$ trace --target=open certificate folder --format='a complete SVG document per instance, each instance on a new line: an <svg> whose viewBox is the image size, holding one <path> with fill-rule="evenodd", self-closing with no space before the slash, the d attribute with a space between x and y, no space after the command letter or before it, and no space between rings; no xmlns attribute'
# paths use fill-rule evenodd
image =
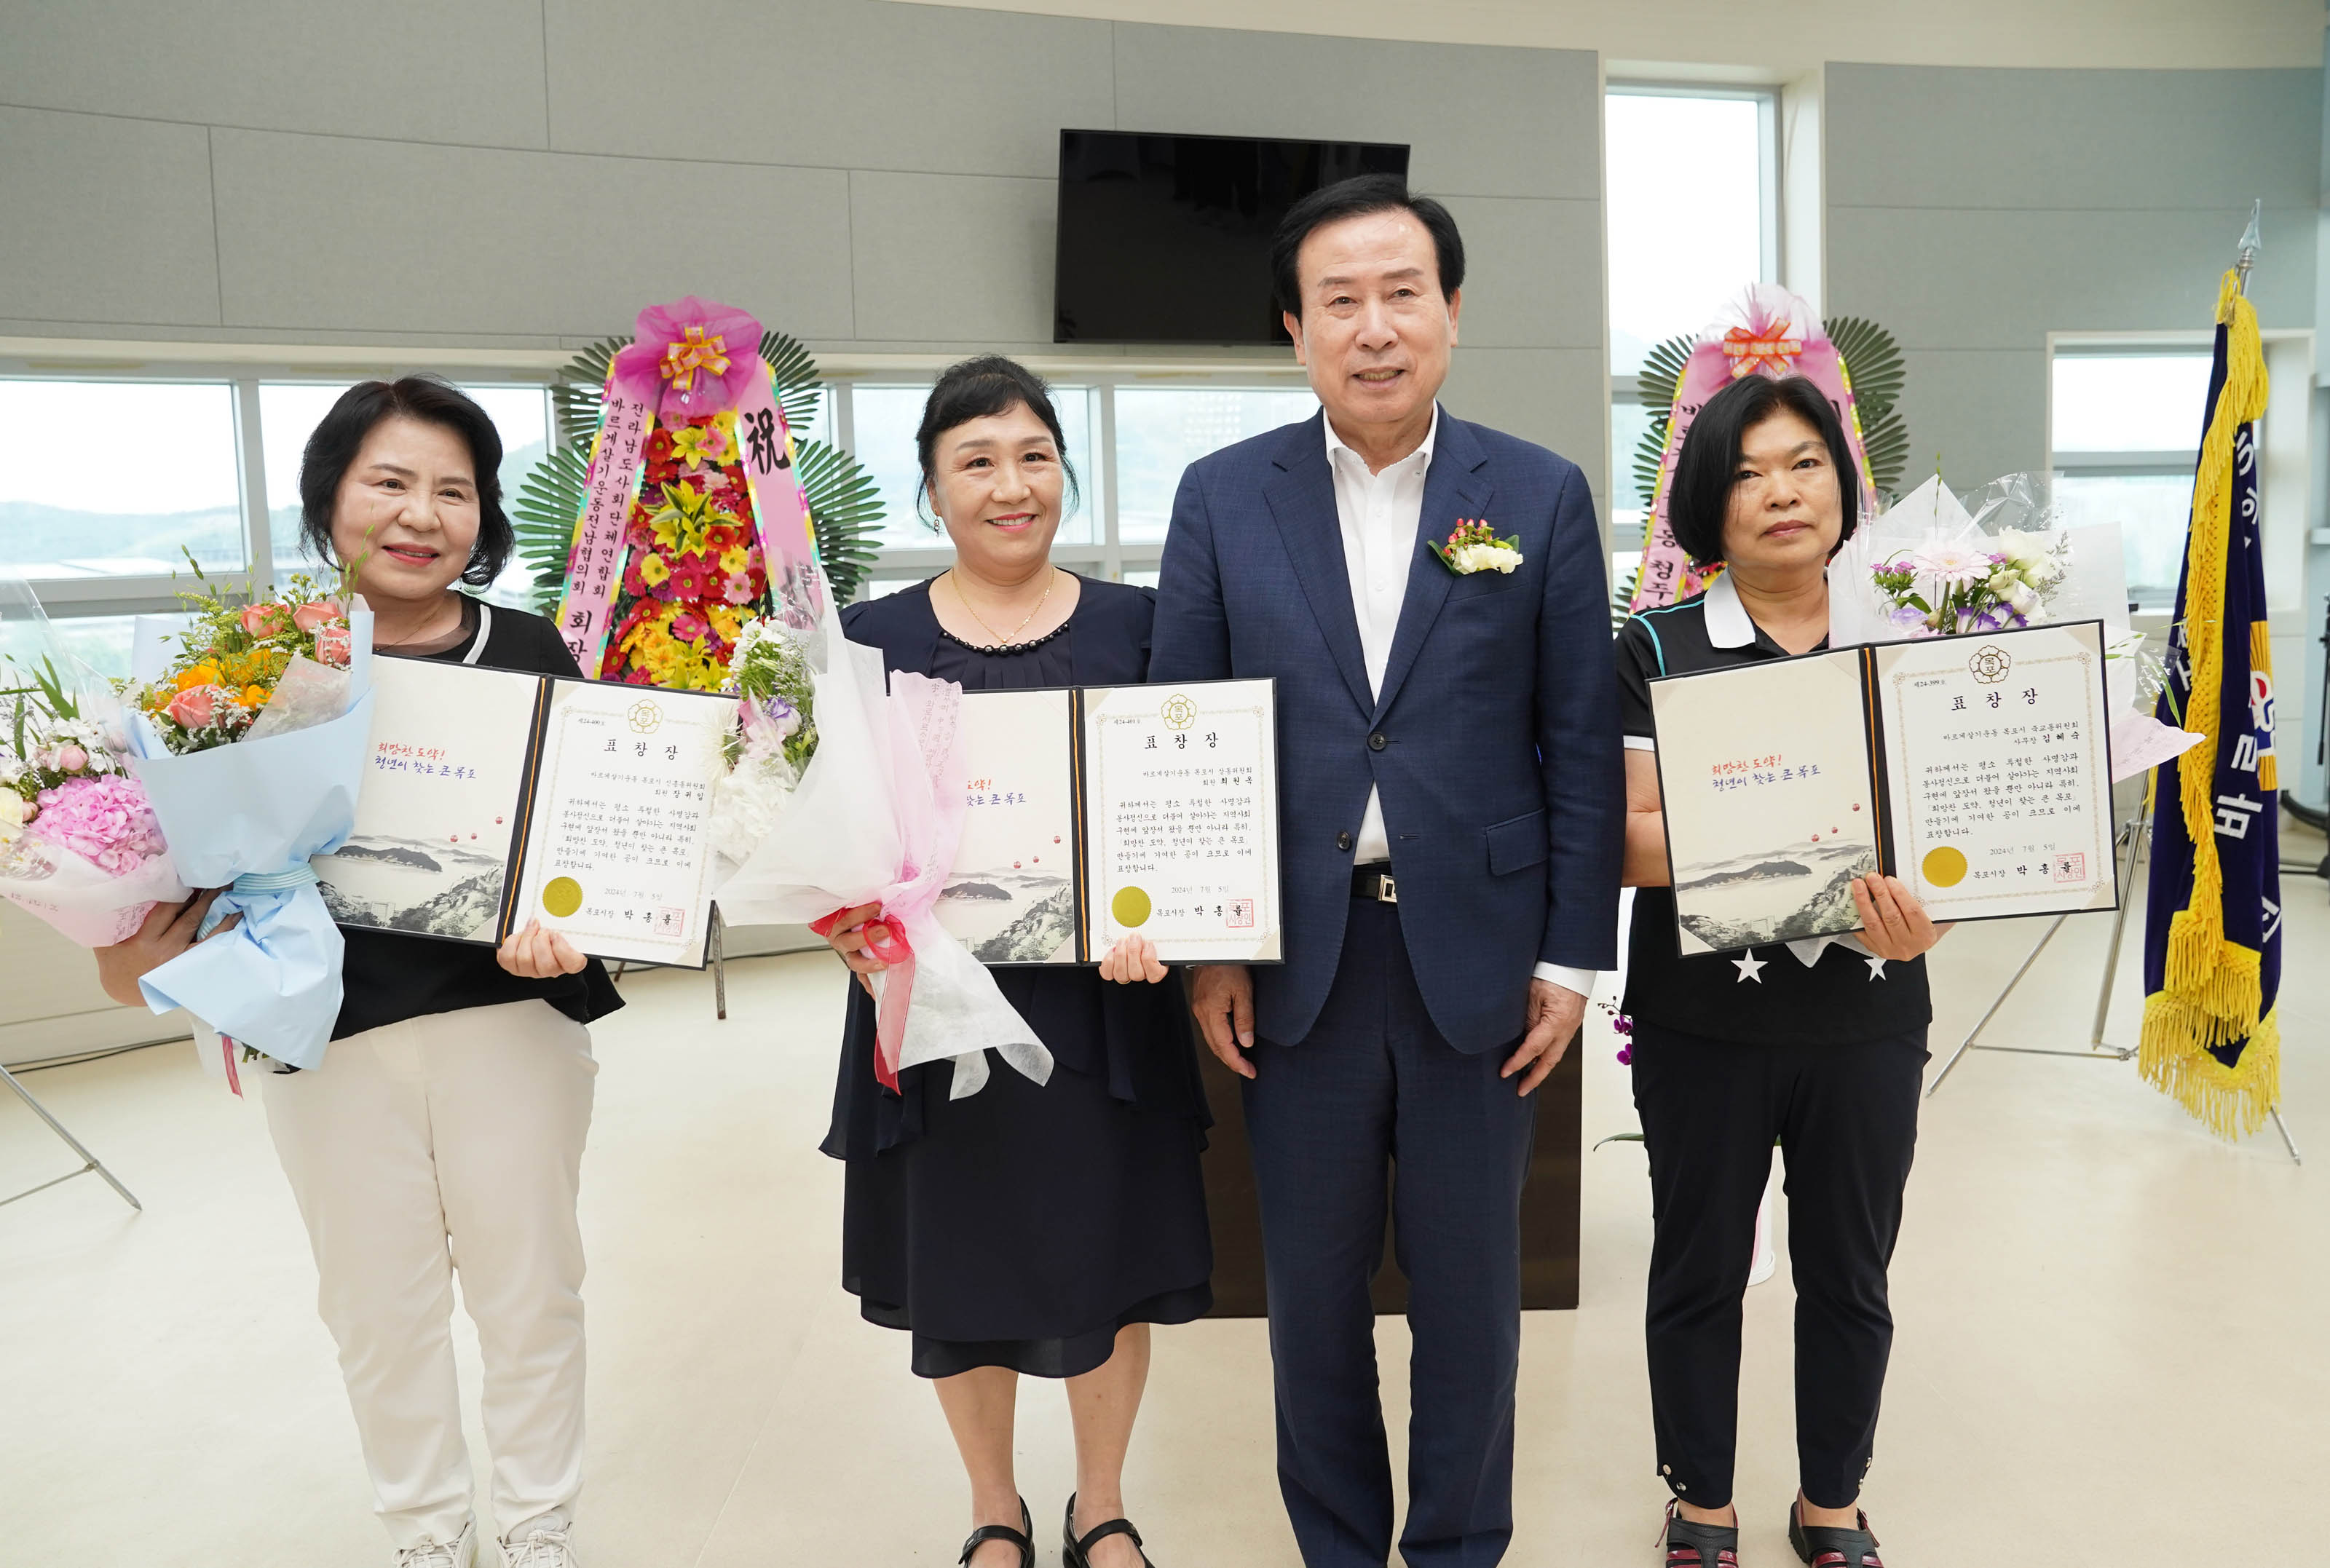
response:
<svg viewBox="0 0 2330 1568"><path fill-rule="evenodd" d="M1094 963L1126 933L1147 935L1162 961L1281 962L1282 954L1274 682L1252 680L1162 685L972 692L963 695L967 811L957 855L936 910L941 924L983 962L1000 965Z"/></svg>
<svg viewBox="0 0 2330 1568"><path fill-rule="evenodd" d="M1849 884L1872 870L1901 878L1937 922L2116 908L2117 899L2103 635L2098 621L1848 648L1653 680L1649 686L1681 950L1691 955L1849 933L1861 927Z"/></svg>
<svg viewBox="0 0 2330 1568"><path fill-rule="evenodd" d="M310 862L338 924L493 945L536 918L591 956L701 968L705 962L710 904L706 806L736 708L734 696L516 673L429 660L377 658L371 744L352 834L338 850Z"/></svg>

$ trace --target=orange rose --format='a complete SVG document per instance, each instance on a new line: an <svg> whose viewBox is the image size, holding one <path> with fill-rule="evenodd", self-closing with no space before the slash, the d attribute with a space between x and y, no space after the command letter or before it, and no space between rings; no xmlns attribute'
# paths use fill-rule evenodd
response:
<svg viewBox="0 0 2330 1568"><path fill-rule="evenodd" d="M181 672L175 678L175 689L182 693L202 686L216 686L223 684L223 677L220 670L214 666L206 663L196 665Z"/></svg>
<svg viewBox="0 0 2330 1568"><path fill-rule="evenodd" d="M338 621L342 614L341 607L336 600L326 600L303 603L292 612L293 621L301 633L313 634L324 627Z"/></svg>
<svg viewBox="0 0 2330 1568"><path fill-rule="evenodd" d="M272 694L268 689L255 684L244 686L238 694L237 700L242 706L254 709L263 707Z"/></svg>

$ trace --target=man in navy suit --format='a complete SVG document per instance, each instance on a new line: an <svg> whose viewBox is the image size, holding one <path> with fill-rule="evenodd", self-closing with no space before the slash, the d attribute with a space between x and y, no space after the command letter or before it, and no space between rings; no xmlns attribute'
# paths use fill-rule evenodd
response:
<svg viewBox="0 0 2330 1568"><path fill-rule="evenodd" d="M1286 960L1281 967L1208 966L1193 972L1191 1003L1210 1049L1240 1077L1262 1209L1283 1497L1308 1568L1384 1568L1393 1546L1393 1488L1378 1386L1369 1283L1380 1258L1388 1194L1412 1334L1409 1513L1397 1544L1409 1568L1487 1568L1508 1548L1520 1324L1519 1208L1539 1086L1577 1032L1596 969L1613 967L1624 804L1622 750L1601 544L1586 480L1575 465L1536 445L1446 416L1435 401L1456 340L1463 250L1447 211L1385 175L1321 189L1289 212L1273 249L1278 302L1323 415L1227 448L1189 467L1179 490L1161 567L1151 680L1276 677ZM1451 565L1434 549L1463 524L1483 524L1519 553L1474 552Z"/></svg>

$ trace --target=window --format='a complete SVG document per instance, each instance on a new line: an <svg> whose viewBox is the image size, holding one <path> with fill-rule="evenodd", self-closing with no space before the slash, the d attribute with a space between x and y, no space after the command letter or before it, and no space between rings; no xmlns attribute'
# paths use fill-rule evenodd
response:
<svg viewBox="0 0 2330 1568"><path fill-rule="evenodd" d="M1227 375L1161 386L1131 374L1056 380L1051 389L1081 486L1081 506L1064 522L1052 553L1056 562L1082 572L1153 586L1176 490L1188 464L1226 445L1312 416L1319 405L1291 365L1233 379ZM867 593L875 597L937 572L952 558L949 542L914 512L919 477L914 438L930 386L863 383L835 387L835 425L849 432L847 444L876 481L886 506L881 555Z"/></svg>
<svg viewBox="0 0 2330 1568"><path fill-rule="evenodd" d="M858 385L849 390L853 416L852 450L877 483L885 507L882 539L886 551L945 549L945 536L924 521L928 509L917 509L921 478L915 437L932 383L909 385ZM1065 455L1079 478L1082 505L1063 522L1056 541L1060 544L1099 543L1099 476L1094 461L1092 397L1087 388L1059 384L1051 389L1066 445Z"/></svg>
<svg viewBox="0 0 2330 1568"><path fill-rule="evenodd" d="M135 618L177 613L188 551L221 587L232 590L321 568L300 543L298 477L305 447L317 423L363 370L321 372L189 361L139 368L139 379L109 379L17 361L0 372L0 568L32 579L64 647L105 675L127 675ZM1188 464L1229 443L1309 417L1318 407L1297 367L1284 364L1154 375L1079 367L1052 388L1082 497L1056 536L1055 559L1085 574L1153 585L1179 477ZM928 380L834 381L803 436L848 448L870 469L886 507L868 594L876 595L936 573L952 558L948 540L916 516L914 433L930 385ZM554 426L545 383L527 369L450 377L488 411L505 441L501 483L507 508L545 453ZM485 596L520 606L531 602L525 572L516 562Z"/></svg>
<svg viewBox="0 0 2330 1568"><path fill-rule="evenodd" d="M2058 346L2051 367L2051 466L2058 474L2053 491L2068 526L2119 524L2130 600L2147 609L2172 605L2184 553L2189 512L2211 368L2208 349L2167 347L2097 348Z"/></svg>
<svg viewBox="0 0 2330 1568"><path fill-rule="evenodd" d="M239 571L247 563L237 452L235 392L230 383L157 383L30 379L0 381L0 565L36 581L166 577L185 568L186 550L207 570Z"/></svg>
<svg viewBox="0 0 2330 1568"><path fill-rule="evenodd" d="M1167 534L1174 497L1187 465L1227 445L1310 417L1319 407L1309 388L1265 391L1171 387L1126 388L1116 392L1115 402L1118 466L1118 533L1122 541L1161 543Z"/></svg>
<svg viewBox="0 0 2330 1568"><path fill-rule="evenodd" d="M1652 348L1670 337L1698 332L1749 284L1778 279L1778 104L1776 91L1613 84L1605 98L1605 182L1612 430L1610 508L1614 582L1624 583L1639 561L1647 509L1634 478L1634 451L1649 422L1635 379Z"/></svg>
<svg viewBox="0 0 2330 1568"><path fill-rule="evenodd" d="M336 381L323 383L263 383L258 387L271 551L279 579L298 571L319 572L321 563L300 543L299 471L306 444L318 423L352 383ZM526 479L547 454L553 422L547 391L543 384L498 384L464 382L457 384L486 411L502 439L504 452L499 472L505 513L510 511ZM532 599L529 576L514 555L502 575L483 595L493 601L529 608Z"/></svg>

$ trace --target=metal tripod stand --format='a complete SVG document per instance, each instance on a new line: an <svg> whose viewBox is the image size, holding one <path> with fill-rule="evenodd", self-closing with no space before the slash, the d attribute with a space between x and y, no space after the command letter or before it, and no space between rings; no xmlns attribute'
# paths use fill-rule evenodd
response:
<svg viewBox="0 0 2330 1568"><path fill-rule="evenodd" d="M99 1175L133 1210L142 1212L142 1204L111 1172L31 1094L15 1076L0 1065L0 1079L46 1124L54 1134L85 1161L80 1169L39 1184L0 1201L2 1206L90 1172Z"/></svg>
<svg viewBox="0 0 2330 1568"><path fill-rule="evenodd" d="M2069 912L2054 916L2028 955L1926 1089L1925 1097L1930 1100L1970 1050L2126 1063L2138 1055L2137 1049L2112 1046L2104 1037L2131 898L2124 890L2115 914L2088 1049L2067 1050L1983 1044L1978 1038L2070 916ZM2151 833L2140 796L2136 809L2117 833L2116 853L2122 855L2118 883L2123 890L2131 889L2142 850ZM2293 1162L2302 1164L2302 1157L2278 1107L2268 1113Z"/></svg>

